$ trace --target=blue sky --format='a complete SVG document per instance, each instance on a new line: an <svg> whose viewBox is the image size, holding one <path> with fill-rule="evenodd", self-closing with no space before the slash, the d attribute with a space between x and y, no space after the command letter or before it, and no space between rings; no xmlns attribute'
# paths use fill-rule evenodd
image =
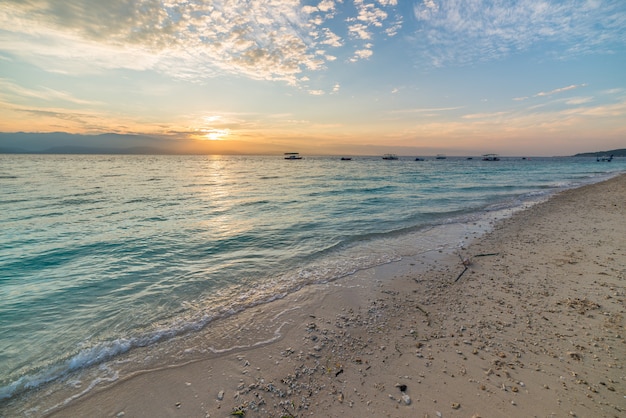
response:
<svg viewBox="0 0 626 418"><path fill-rule="evenodd" d="M178 152L221 152L276 153L294 150L310 154L375 154L379 153L468 155L492 152L508 155L554 155L626 147L626 3L622 0L419 0L336 1L256 0L2 0L0 10L0 132L63 132L88 135L107 133L148 135Z"/></svg>

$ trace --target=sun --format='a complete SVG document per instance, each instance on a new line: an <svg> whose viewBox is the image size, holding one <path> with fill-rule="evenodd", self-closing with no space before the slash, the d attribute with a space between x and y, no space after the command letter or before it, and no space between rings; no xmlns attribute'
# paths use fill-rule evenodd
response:
<svg viewBox="0 0 626 418"><path fill-rule="evenodd" d="M216 115L211 115L202 117L202 122L201 127L197 128L197 134L199 139L206 140L216 141L224 139L230 135L230 129L225 128L223 129L214 126L219 125L222 121L222 116Z"/></svg>
<svg viewBox="0 0 626 418"><path fill-rule="evenodd" d="M210 130L205 130L205 132L204 137L209 140L221 140L230 135L230 130L228 129L208 129Z"/></svg>

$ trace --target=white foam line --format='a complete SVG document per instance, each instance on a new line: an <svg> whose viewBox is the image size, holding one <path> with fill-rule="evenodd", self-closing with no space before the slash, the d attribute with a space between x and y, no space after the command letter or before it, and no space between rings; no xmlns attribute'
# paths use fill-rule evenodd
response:
<svg viewBox="0 0 626 418"><path fill-rule="evenodd" d="M215 354L223 354L234 351L239 350L252 348L257 347L264 345L269 344L278 340L282 337L281 331L283 326L289 322L284 320L275 331L273 337L266 340L259 341L253 344L247 345L238 345L223 349L217 349L213 347L209 347L209 351Z"/></svg>

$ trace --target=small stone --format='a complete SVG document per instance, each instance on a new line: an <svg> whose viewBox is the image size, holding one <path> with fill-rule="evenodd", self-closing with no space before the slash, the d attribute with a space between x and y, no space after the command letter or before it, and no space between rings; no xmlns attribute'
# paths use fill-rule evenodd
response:
<svg viewBox="0 0 626 418"><path fill-rule="evenodd" d="M451 406L453 410L454 408L455 410L459 409L461 405L459 404L461 403L453 402Z"/></svg>
<svg viewBox="0 0 626 418"><path fill-rule="evenodd" d="M222 400L224 399L224 391L222 390L218 392L217 399L221 401Z"/></svg>
<svg viewBox="0 0 626 418"><path fill-rule="evenodd" d="M396 384L395 386L399 388L401 392L405 392L407 389L407 385L403 384Z"/></svg>
<svg viewBox="0 0 626 418"><path fill-rule="evenodd" d="M402 398L403 402L407 405L410 405L411 403L411 399L409 395L403 392L402 394Z"/></svg>

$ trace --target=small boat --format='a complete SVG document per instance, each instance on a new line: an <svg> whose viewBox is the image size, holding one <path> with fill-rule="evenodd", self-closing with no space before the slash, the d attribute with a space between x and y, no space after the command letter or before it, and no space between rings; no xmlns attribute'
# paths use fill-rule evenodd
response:
<svg viewBox="0 0 626 418"><path fill-rule="evenodd" d="M416 156L415 161L424 161L424 159L419 157L417 157Z"/></svg>
<svg viewBox="0 0 626 418"><path fill-rule="evenodd" d="M288 153L284 153L284 159L287 160L299 160L303 158L296 152L286 152Z"/></svg>
<svg viewBox="0 0 626 418"><path fill-rule="evenodd" d="M484 154L482 160L485 161L500 161L500 159L497 154Z"/></svg>
<svg viewBox="0 0 626 418"><path fill-rule="evenodd" d="M350 157L341 157L341 160L344 161L349 161L353 159Z"/></svg>
<svg viewBox="0 0 626 418"><path fill-rule="evenodd" d="M442 160L447 158L446 156L442 154L438 154L436 157L437 160Z"/></svg>
<svg viewBox="0 0 626 418"><path fill-rule="evenodd" d="M386 154L381 158L384 160L398 160L398 156L395 154Z"/></svg>
<svg viewBox="0 0 626 418"><path fill-rule="evenodd" d="M596 161L599 162L611 162L614 156L615 155L611 155L609 156L597 157Z"/></svg>

